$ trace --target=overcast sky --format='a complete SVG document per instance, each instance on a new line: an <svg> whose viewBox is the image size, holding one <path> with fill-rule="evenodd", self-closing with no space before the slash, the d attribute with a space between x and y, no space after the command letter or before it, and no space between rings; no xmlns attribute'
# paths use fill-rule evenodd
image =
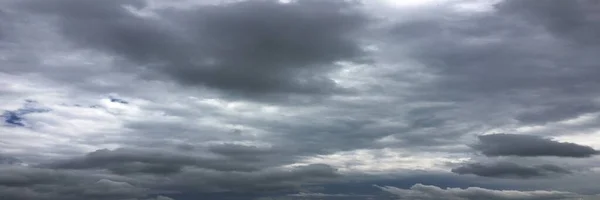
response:
<svg viewBox="0 0 600 200"><path fill-rule="evenodd" d="M600 0L287 0L0 0L0 200L219 200L318 199L495 200L600 199L600 40Z"/></svg>

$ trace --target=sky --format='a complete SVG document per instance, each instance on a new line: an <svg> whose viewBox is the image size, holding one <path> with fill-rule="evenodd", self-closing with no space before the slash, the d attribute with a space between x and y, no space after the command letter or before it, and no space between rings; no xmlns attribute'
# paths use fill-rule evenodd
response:
<svg viewBox="0 0 600 200"><path fill-rule="evenodd" d="M262 200L341 199L392 200L553 200L600 199L600 78L600 1L593 0L309 0L1 0L0 5L0 197L4 200Z"/></svg>

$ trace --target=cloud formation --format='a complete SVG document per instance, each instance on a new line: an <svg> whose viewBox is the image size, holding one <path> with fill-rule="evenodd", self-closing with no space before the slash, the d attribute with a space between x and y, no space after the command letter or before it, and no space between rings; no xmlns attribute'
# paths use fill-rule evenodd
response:
<svg viewBox="0 0 600 200"><path fill-rule="evenodd" d="M336 67L336 62L342 61L353 62L362 60L366 55L360 43L353 35L357 34L368 21L367 17L354 9L352 4L341 1L324 1L302 0L284 4L277 1L248 1L218 5L197 6L190 9L175 11L168 9L151 11L156 17L137 15L126 6L136 9L143 9L148 5L142 0L108 2L60 0L44 1L33 0L22 3L25 10L57 17L57 23L65 37L76 44L86 48L95 48L135 63L135 65L125 65L123 70L144 71L151 73L141 76L167 78L187 86L201 85L240 95L266 95L274 93L294 93L307 94L330 93L342 89L325 75Z"/></svg>
<svg viewBox="0 0 600 200"><path fill-rule="evenodd" d="M97 200L126 199L133 199L142 198L149 195L147 189L138 187L126 182L114 180L109 180L111 177L98 174L90 174L86 172L68 171L58 171L46 169L40 169L25 167L19 167L14 166L10 167L0 167L2 174L0 177L0 193L5 199L14 200L20 199L31 200L79 199L83 198Z"/></svg>
<svg viewBox="0 0 600 200"><path fill-rule="evenodd" d="M328 180L339 176L334 169L326 165L315 164L295 167L288 170L280 169L266 169L254 172L232 172L195 168L183 170L178 173L156 173L156 171L143 171L149 175L136 175L126 176L118 171L115 175L96 170L90 171L36 168L20 166L1 166L0 171L0 193L10 199L46 199L50 200L59 199L77 199L84 198L97 200L147 198L158 193L186 192L190 193L205 192L221 192L226 191L243 192L268 191L287 191L298 187L302 184L315 183ZM134 165L122 168L128 170L137 169Z"/></svg>
<svg viewBox="0 0 600 200"><path fill-rule="evenodd" d="M215 158L191 156L183 154L155 151L150 151L127 149L122 149L110 150L104 149L92 152L81 158L73 158L42 165L43 166L58 169L108 169L113 172L121 174L126 173L153 173L162 174L179 172L184 166L193 166L206 169L211 169L227 171L255 171L259 169L245 163L241 163L234 160Z"/></svg>
<svg viewBox="0 0 600 200"><path fill-rule="evenodd" d="M577 0L572 2L550 1L520 2L513 2L507 1L498 5L500 12L512 13L523 16L524 18L537 24L543 25L546 29L560 37L574 41L585 46L598 45L600 41L592 34L600 30L600 25L599 21L600 17L597 12L600 10L600 6L598 2L593 0Z"/></svg>
<svg viewBox="0 0 600 200"><path fill-rule="evenodd" d="M477 163L469 163L459 167L452 169L451 171L458 174L473 174L479 176L489 177L512 178L528 178L550 176L555 175L568 174L573 173L568 170L558 166L549 164L540 165L532 166L522 166L514 163L508 162L497 162L489 164Z"/></svg>
<svg viewBox="0 0 600 200"><path fill-rule="evenodd" d="M600 66L598 31L598 4L585 0L562 1L456 0L443 1L335 0L244 0L240 1L194 0L0 0L0 145L0 196L9 199L73 200L77 199L112 200L272 199L398 199L552 199L587 198L600 193L595 184L600 176L596 155L600 146Z"/></svg>
<svg viewBox="0 0 600 200"><path fill-rule="evenodd" d="M583 158L592 156L598 154L598 151L588 146L580 145L574 143L553 141L554 140L538 136L530 135L508 134L492 134L488 135L484 135L478 136L479 142L471 147L487 156L521 156L525 157L540 156L549 156L568 157Z"/></svg>
<svg viewBox="0 0 600 200"><path fill-rule="evenodd" d="M583 196L567 192L553 191L526 191L504 190L493 190L475 187L470 187L465 189L457 188L449 188L445 189L434 186L417 184L407 189L403 189L390 186L375 186L386 192L396 195L402 199L440 200L444 199L451 200L478 200L482 199L493 200L543 200L550 200L548 199L560 200L579 199Z"/></svg>

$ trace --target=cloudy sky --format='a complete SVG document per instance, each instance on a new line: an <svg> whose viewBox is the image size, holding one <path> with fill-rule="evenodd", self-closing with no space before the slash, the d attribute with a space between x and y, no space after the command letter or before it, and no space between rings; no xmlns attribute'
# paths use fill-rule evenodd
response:
<svg viewBox="0 0 600 200"><path fill-rule="evenodd" d="M175 200L361 199L454 200L567 200L600 198L600 66L600 1L592 0L290 0L244 0L0 0L0 195L3 200Z"/></svg>

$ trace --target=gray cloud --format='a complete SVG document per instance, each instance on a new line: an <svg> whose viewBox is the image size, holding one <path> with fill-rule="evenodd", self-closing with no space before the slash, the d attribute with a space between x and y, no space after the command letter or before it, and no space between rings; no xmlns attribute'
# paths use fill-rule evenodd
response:
<svg viewBox="0 0 600 200"><path fill-rule="evenodd" d="M159 17L140 17L127 10L124 6L144 7L143 1L110 1L106 2L62 0L42 1L24 1L21 6L33 13L43 13L58 17L58 23L64 36L83 48L94 48L114 54L142 66L153 73L141 75L147 77L166 77L188 86L200 85L232 92L237 95L265 95L281 93L314 94L341 91L337 84L328 78L327 73L336 68L335 61L359 61L366 56L361 46L354 36L368 21L367 17L353 9L351 4L340 1L326 1L303 0L285 4L274 1L248 1L218 5L197 6L184 10L163 9L153 11ZM141 71L129 68L127 70Z"/></svg>
<svg viewBox="0 0 600 200"><path fill-rule="evenodd" d="M588 146L579 145L574 143L560 142L538 136L530 135L508 134L492 134L488 135L482 135L478 136L479 142L471 147L487 156L546 156L569 157L574 157L578 158L589 157L598 154L598 151Z"/></svg>
<svg viewBox="0 0 600 200"><path fill-rule="evenodd" d="M107 169L115 173L121 174L132 173L145 173L164 174L180 172L183 167L190 166L216 170L221 171L254 171L258 170L258 166L253 165L247 162L240 162L233 160L222 158L215 158L191 156L184 154L163 151L124 149L109 150L103 149L88 154L83 157L69 159L41 165L40 166L58 169Z"/></svg>
<svg viewBox="0 0 600 200"><path fill-rule="evenodd" d="M0 20L2 20L2 22L0 22L0 41L4 41L2 40L6 37L5 34L6 30L8 27L8 23L5 22L8 20L6 16L5 11L1 10L0 11Z"/></svg>
<svg viewBox="0 0 600 200"><path fill-rule="evenodd" d="M322 164L312 164L286 168L282 168L270 160L263 160L263 156L271 154L270 151L242 145L223 144L209 146L208 152L187 150L181 151L171 151L164 149L124 149L108 150L104 149L92 152L83 156L37 165L40 169L49 168L61 172L72 170L83 172L93 171L106 176L114 176L134 180L139 185L135 187L147 188L151 191L204 192L244 192L273 191L281 190L285 191L298 189L305 185L337 179L340 175L334 167ZM255 150L255 152L240 151L240 149ZM27 187L29 182L21 183L20 186ZM288 161L288 159L282 159L278 162Z"/></svg>
<svg viewBox="0 0 600 200"><path fill-rule="evenodd" d="M398 48L408 52L408 57L423 65L424 70L434 75L429 82L415 86L415 98L449 102L455 102L456 107L469 110L485 107L486 112L495 114L487 116L478 115L474 117L493 123L508 124L516 120L523 124L544 124L573 118L586 114L598 112L600 108L596 100L600 83L596 78L600 73L597 64L599 59L588 50L577 45L566 45L562 38L542 28L539 20L530 20L529 14L533 14L541 20L553 21L563 19L545 8L560 9L573 7L577 1L562 1L556 4L552 1L519 2L503 1L492 11L466 14L447 10L439 11L440 15L422 17L411 20L401 20L389 32L394 42L387 45L390 51ZM529 13L529 10L544 10L544 14ZM594 33L594 31L578 30L587 33ZM399 42L404 46L394 46ZM576 11L570 13L576 15Z"/></svg>
<svg viewBox="0 0 600 200"><path fill-rule="evenodd" d="M22 200L75 200L83 198L87 199L98 200L131 199L143 198L148 196L149 194L147 189L127 183L125 178L113 177L92 172L64 171L26 167L21 166L19 167L14 166L10 167L0 167L0 194L4 199L13 200L21 199Z"/></svg>
<svg viewBox="0 0 600 200"><path fill-rule="evenodd" d="M97 200L132 199L145 199L157 193L171 193L226 192L239 192L254 193L262 191L266 192L285 191L298 191L302 186L334 180L340 176L335 169L327 165L320 164L304 165L287 169L267 168L256 171L221 171L212 169L196 168L185 168L175 172L162 174L153 172L144 174L122 173L117 175L109 174L102 170L84 169L73 170L67 169L51 169L20 166L0 166L0 195L11 200L16 199L36 200L77 199L83 198ZM136 166L124 166L125 170L137 169ZM154 197L160 199L164 199L169 197Z"/></svg>
<svg viewBox="0 0 600 200"><path fill-rule="evenodd" d="M584 2L566 1L551 5L546 2L501 2L490 11L460 11L451 3L393 9L393 14L365 9L361 5L339 1L300 0L289 3L255 0L215 5L191 5L198 1L90 0L14 0L0 3L15 22L0 22L0 42L0 103L2 110L18 112L23 98L36 97L53 108L53 112L10 116L11 122L27 122L33 128L16 126L9 131L0 130L0 148L35 166L0 175L0 196L16 199L73 199L77 197L92 199L164 199L169 197L153 197L163 191L192 196L199 193L273 195L295 194L317 184L369 177L361 171L383 168L394 172L417 166L447 167L427 155L446 159L464 159L469 156L468 144L475 134L498 131L531 130L523 127L536 126L534 134L557 134L567 138L573 132L594 134L600 126L596 121L600 106L597 101L600 87L596 37L591 37L596 25ZM464 185L503 183L497 188L543 189L568 187L568 191L598 192L594 184L598 173L584 171L597 164L591 159L577 159L598 154L591 147L532 136L497 135L480 137L474 148L485 156L500 156L513 163L469 164L453 169L456 173L479 175L466 177L451 173L426 181ZM439 198L433 194L448 194L445 199L478 199L477 193L493 199L518 199L560 194L477 189L437 190L417 185L414 198ZM551 179L493 179L489 177L537 177L566 174L576 169L583 172ZM334 167L320 164L292 167L325 159L350 173L338 173ZM313 191L314 195L343 194L347 192ZM124 148L98 151L82 155L90 150L116 146ZM362 39L377 44L365 51ZM294 103L255 101L293 99ZM589 117L578 122L562 122L582 116ZM369 15L381 15L383 20L371 20ZM382 159L401 162L379 164ZM171 7L164 4L184 4L180 7ZM436 173L425 169L420 174Z"/></svg>
<svg viewBox="0 0 600 200"><path fill-rule="evenodd" d="M10 42L12 39L12 32L11 30L15 28L14 23L19 20L16 20L19 18L16 18L13 14L11 9L7 9L8 7L8 2L0 2L0 6L2 6L2 8L0 8L0 49L10 47Z"/></svg>
<svg viewBox="0 0 600 200"><path fill-rule="evenodd" d="M250 160L264 160L266 156L274 156L279 153L284 153L282 152L277 152L270 148L261 147L244 145L230 144L223 144L219 145L212 145L207 149L211 152L228 157L235 159Z"/></svg>
<svg viewBox="0 0 600 200"><path fill-rule="evenodd" d="M557 1L543 0L545 1L525 1L521 2L505 1L496 6L500 11L504 13L516 14L521 16L527 20L537 24L543 25L546 29L560 37L575 41L581 45L585 46L594 45L600 45L600 40L595 35L600 29L600 16L597 11L600 11L600 2L593 0Z"/></svg>
<svg viewBox="0 0 600 200"><path fill-rule="evenodd" d="M396 195L402 199L439 200L479 200L483 199L490 200L548 200L552 199L555 200L571 200L580 199L585 196L567 192L553 191L527 191L505 190L494 190L476 187L470 187L465 189L457 188L450 188L444 189L436 186L417 184L408 189L403 189L390 186L376 186L379 188L389 193Z"/></svg>
<svg viewBox="0 0 600 200"><path fill-rule="evenodd" d="M280 191L298 191L304 186L332 181L341 176L334 167L322 164L312 164L310 165L300 166L287 169L267 168L260 171L248 172L243 172L235 171L229 172L201 169L190 169L186 170L181 173L160 179L163 185L161 187L171 190L193 193L198 192L250 192L255 193L262 192L266 193Z"/></svg>
<svg viewBox="0 0 600 200"><path fill-rule="evenodd" d="M372 195L368 195L348 194L335 194L315 193L306 193L302 192L300 193L287 195L290 196L296 197L313 198L328 198L326 197L333 198L342 198L346 199L351 198L358 198L373 197Z"/></svg>
<svg viewBox="0 0 600 200"><path fill-rule="evenodd" d="M555 165L547 164L543 165L529 166L523 166L515 163L507 162L498 162L489 164L475 163L471 163L452 169L452 172L459 174L473 174L479 176L490 177L513 178L528 178L541 177L565 174L569 174L572 173L568 170Z"/></svg>
<svg viewBox="0 0 600 200"><path fill-rule="evenodd" d="M578 116L595 111L600 109L599 105L590 102L590 103L577 104L553 106L544 107L539 109L524 112L516 116L516 119L521 122L527 124L543 124L547 122L560 121L569 119L574 116Z"/></svg>
<svg viewBox="0 0 600 200"><path fill-rule="evenodd" d="M19 159L15 157L6 155L0 154L0 165L16 165L23 164L23 162Z"/></svg>
<svg viewBox="0 0 600 200"><path fill-rule="evenodd" d="M333 194L319 193L315 193L299 192L301 193L289 194L285 196L263 197L257 198L254 200L291 200L312 199L327 200L348 199L352 200L353 199L372 199L380 197L380 196L375 195L371 195L349 194Z"/></svg>

